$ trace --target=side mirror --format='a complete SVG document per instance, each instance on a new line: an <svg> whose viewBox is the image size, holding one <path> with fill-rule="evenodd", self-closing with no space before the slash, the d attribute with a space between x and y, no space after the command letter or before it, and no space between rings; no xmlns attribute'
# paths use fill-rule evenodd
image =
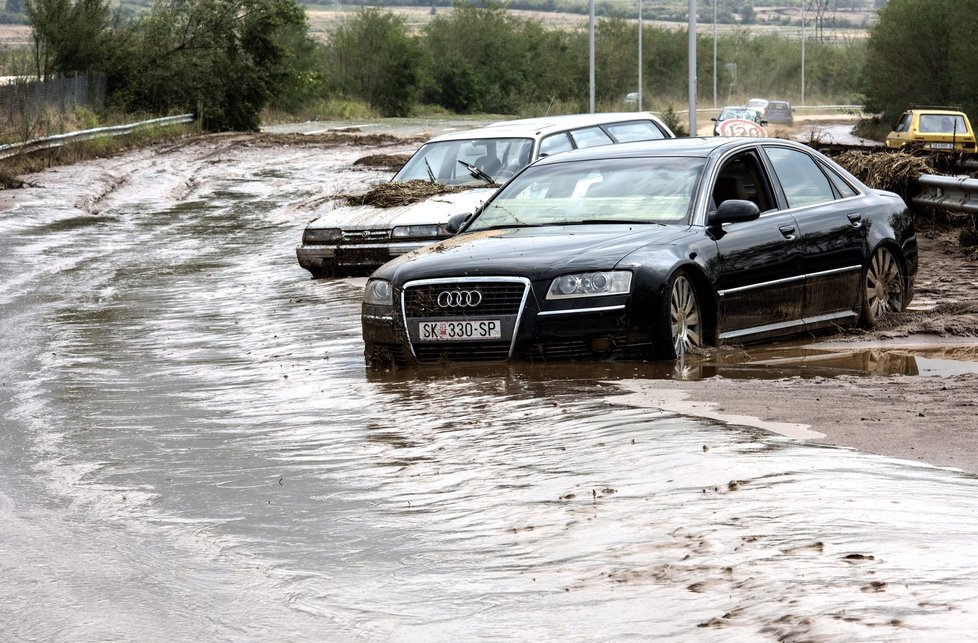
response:
<svg viewBox="0 0 978 643"><path fill-rule="evenodd" d="M714 117L710 119L711 121L716 122L717 122L718 119L715 117Z"/></svg>
<svg viewBox="0 0 978 643"><path fill-rule="evenodd" d="M723 224L730 223L750 221L759 218L760 212L759 207L753 201L734 199L729 199L721 203L717 210L709 213L707 217L707 227L719 227Z"/></svg>
<svg viewBox="0 0 978 643"><path fill-rule="evenodd" d="M459 232L468 219L472 217L474 213L468 212L463 212L452 216L445 225L445 229L448 233L453 235Z"/></svg>

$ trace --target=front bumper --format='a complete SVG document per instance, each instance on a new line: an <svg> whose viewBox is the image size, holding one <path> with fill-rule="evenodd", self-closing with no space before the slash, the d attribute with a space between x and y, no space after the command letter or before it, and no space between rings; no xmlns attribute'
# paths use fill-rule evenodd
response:
<svg viewBox="0 0 978 643"><path fill-rule="evenodd" d="M437 240L429 241L412 241L385 243L317 245L301 245L296 248L296 255L300 266L315 274L330 273L338 270L372 271L394 258L429 245Z"/></svg>
<svg viewBox="0 0 978 643"><path fill-rule="evenodd" d="M397 311L384 314L366 307L361 319L366 362L369 367L412 366L468 362L539 361L569 359L604 359L645 355L651 347L651 337L647 329L633 327L624 306L620 305L555 314L541 314L534 310L525 310L515 331L515 338L504 338L495 342L460 341L411 342L402 316Z"/></svg>

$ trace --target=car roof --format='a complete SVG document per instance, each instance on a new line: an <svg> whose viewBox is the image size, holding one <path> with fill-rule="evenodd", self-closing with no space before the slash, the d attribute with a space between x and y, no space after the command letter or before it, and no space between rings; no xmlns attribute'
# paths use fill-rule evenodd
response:
<svg viewBox="0 0 978 643"><path fill-rule="evenodd" d="M429 142L485 138L514 138L518 137L541 138L551 133L588 126L639 120L651 120L662 126L662 121L649 112L606 112L608 113L559 115L504 121L498 121L483 127L447 133L430 139Z"/></svg>
<svg viewBox="0 0 978 643"><path fill-rule="evenodd" d="M904 113L913 113L920 114L924 113L928 114L949 115L962 115L965 113L959 110L954 110L939 108L932 109L930 108L911 108Z"/></svg>
<svg viewBox="0 0 978 643"><path fill-rule="evenodd" d="M576 161L594 161L624 158L663 157L674 156L696 158L705 158L715 153L721 153L725 150L756 143L785 146L813 152L811 148L802 144L784 139L752 137L716 137L681 138L623 143L615 145L599 146L568 151L541 159L533 165L540 165Z"/></svg>

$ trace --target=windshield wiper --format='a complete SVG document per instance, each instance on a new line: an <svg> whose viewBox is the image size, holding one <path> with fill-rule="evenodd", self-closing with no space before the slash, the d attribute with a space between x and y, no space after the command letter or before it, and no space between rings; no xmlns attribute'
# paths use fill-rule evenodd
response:
<svg viewBox="0 0 978 643"><path fill-rule="evenodd" d="M490 185L495 185L495 179L474 165L470 164L463 160L459 159L456 161L465 167L474 178L478 178L485 181Z"/></svg>
<svg viewBox="0 0 978 643"><path fill-rule="evenodd" d="M427 158L424 159L424 160L429 178L430 183L434 184L436 181L434 173Z"/></svg>

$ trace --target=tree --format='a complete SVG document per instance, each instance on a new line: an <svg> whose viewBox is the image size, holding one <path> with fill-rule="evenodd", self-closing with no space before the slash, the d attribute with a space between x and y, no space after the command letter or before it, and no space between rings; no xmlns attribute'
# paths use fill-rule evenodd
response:
<svg viewBox="0 0 978 643"><path fill-rule="evenodd" d="M26 0L25 7L31 30L33 54L37 76L43 79L55 74L95 70L103 71L109 53L109 31L113 21L107 0Z"/></svg>
<svg viewBox="0 0 978 643"><path fill-rule="evenodd" d="M261 110L284 88L294 85L296 71L291 63L287 46L297 29L305 31L305 14L294 0L157 0L148 16L116 34L120 51L109 79L111 97L119 107L128 111L166 111L177 109L197 112L205 127L214 130L253 130L258 128Z"/></svg>
<svg viewBox="0 0 978 643"><path fill-rule="evenodd" d="M451 16L438 16L427 24L424 30L432 83L427 87L427 99L459 112L514 113L520 104L553 97L541 86L551 84L545 77L554 54L539 49L555 42L538 22L520 19L508 14L503 4L488 0L482 8L466 2L456 2Z"/></svg>
<svg viewBox="0 0 978 643"><path fill-rule="evenodd" d="M417 98L422 51L417 42L409 36L403 19L389 12L376 9L361 9L337 28L328 46L328 58L334 81L342 94L362 98L387 116L408 116Z"/></svg>
<svg viewBox="0 0 978 643"><path fill-rule="evenodd" d="M879 20L870 32L864 80L864 90L867 109L881 113L892 121L912 103L936 105L959 105L973 115L978 108L978 48L973 37L970 18L978 13L978 0L890 0L879 13Z"/></svg>

